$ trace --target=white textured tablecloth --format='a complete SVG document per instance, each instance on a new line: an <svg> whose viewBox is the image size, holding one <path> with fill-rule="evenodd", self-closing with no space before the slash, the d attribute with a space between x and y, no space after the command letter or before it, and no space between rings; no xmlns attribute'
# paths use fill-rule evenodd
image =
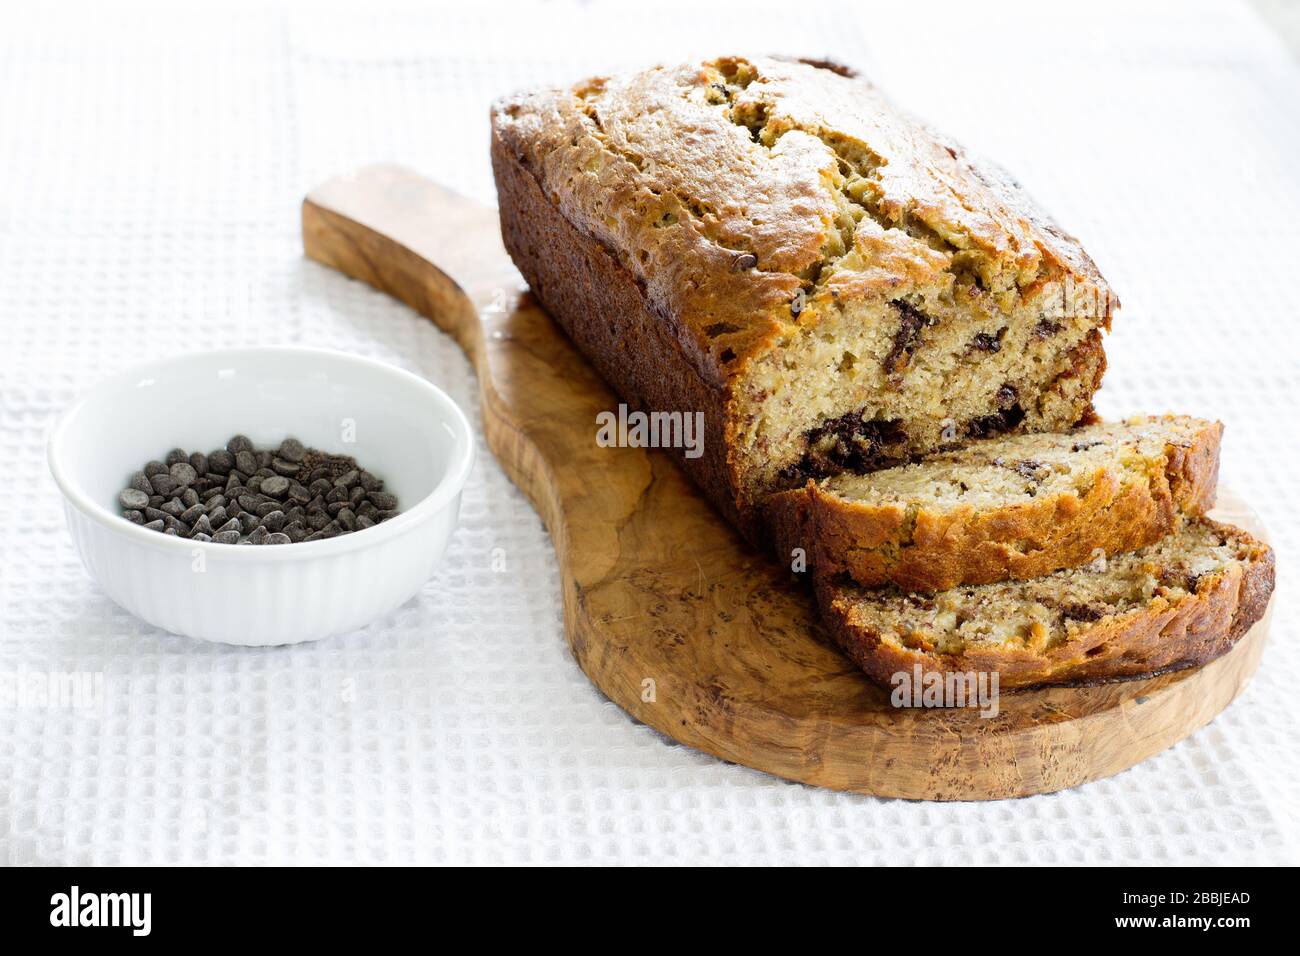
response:
<svg viewBox="0 0 1300 956"><path fill-rule="evenodd" d="M1290 581L1297 562L1297 311L1293 291L1300 237L1300 70L1272 30L1247 6L1208 3L957 6L841 4L820 14L806 4L590 4L399 6L373 0L341 6L11 5L0 16L0 672L102 672L102 707L93 712L11 705L0 710L0 860L11 863L502 862L1096 863L1297 862L1300 827L1300 655ZM369 162L394 159L490 203L486 110L494 94L634 62L745 48L831 55L863 65L903 103L1011 169L1083 240L1125 302L1108 346L1112 364L1099 403L1104 414L1172 409L1222 418L1227 426L1223 476L1262 513L1280 555L1273 634L1260 673L1236 704L1189 740L1117 777L1056 795L999 803L944 805L877 800L800 786L701 756L633 722L589 685L565 647L555 558L541 523L483 446L446 565L415 600L365 630L310 646L253 650L201 644L146 627L101 594L76 561L42 452L47 427L84 385L133 363L187 350L284 342L336 347L399 364L443 386L478 423L474 383L463 355L428 322L379 294L301 258L297 222L299 199L316 181ZM509 573L493 572L495 548L504 549Z"/></svg>

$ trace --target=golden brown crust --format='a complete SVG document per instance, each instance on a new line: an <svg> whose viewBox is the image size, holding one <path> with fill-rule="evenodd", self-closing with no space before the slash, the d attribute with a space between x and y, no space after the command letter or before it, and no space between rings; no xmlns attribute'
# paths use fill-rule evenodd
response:
<svg viewBox="0 0 1300 956"><path fill-rule="evenodd" d="M755 419L739 409L740 390L751 404L756 389L746 375L758 357L780 355L793 334L808 334L848 300L891 300L909 288L952 289L960 271L958 302L980 300L980 315L998 314L994 301L1022 297L1075 312L1075 325L1050 332L1061 345L1043 367L1065 370L1020 396L1030 414L1023 428L1066 427L1083 414L1106 366L1098 329L1108 326L1114 299L1087 256L996 171L976 167L961 149L896 110L869 84L823 64L724 58L508 97L494 105L492 151L505 244L538 298L618 393L635 408L705 414L704 455L681 463L712 500L753 541L762 533L754 504L765 492L799 480L772 476L794 462L737 438ZM872 156L870 212L856 228L854 265L828 269L828 248L842 240L845 197L828 179L844 164L840 151ZM720 78L731 83L723 103L711 101ZM751 130L740 118L752 114L767 125ZM974 415L996 417L1002 406L982 407ZM791 303L806 293L809 302L799 313ZM928 440L917 439L916 454L929 450Z"/></svg>
<svg viewBox="0 0 1300 956"><path fill-rule="evenodd" d="M866 588L894 584L906 590L934 592L962 585L1028 579L1088 563L1099 549L1107 556L1140 549L1176 530L1185 516L1203 516L1214 504L1222 424L1206 422L1183 443L1166 443L1162 457L1146 460L1142 471L1125 471L1117 460L1099 468L1081 488L999 507L980 509L967 505L948 510L862 502L843 497L812 481L801 489L772 496L769 509L773 538L783 560L796 547L804 548L809 564L829 576L845 574Z"/></svg>
<svg viewBox="0 0 1300 956"><path fill-rule="evenodd" d="M879 222L859 230L873 268L833 275L836 296L896 296L902 274L914 285L950 283L955 261L972 269L995 296L1015 289L1027 294L1067 283L1076 304L1092 302L1099 326L1107 327L1117 301L1076 239L1061 229L1005 173L898 109L869 82L821 64L762 57L724 57L505 97L492 108L497 141L533 173L561 217L608 248L645 290L649 311L668 324L702 379L716 386L741 373L750 359L771 349L798 324L790 300L816 282L837 229L837 197L829 187L830 170L842 161L835 148L851 148L873 163L872 209ZM740 72L745 86L720 105L711 91ZM736 118L751 116L763 120L765 142ZM737 258L754 255L755 267L737 268ZM813 308L799 321L815 321Z"/></svg>
<svg viewBox="0 0 1300 956"><path fill-rule="evenodd" d="M762 531L755 516L744 514L737 507L735 463L731 458L733 446L726 438L729 396L726 390L703 382L672 336L669 326L649 314L642 290L609 249L575 229L563 216L557 216L540 186L494 129L491 156L500 204L503 240L511 257L552 316L602 376L633 409L704 412L705 432L701 456L693 459L676 452L677 461L715 506L754 543Z"/></svg>
<svg viewBox="0 0 1300 956"><path fill-rule="evenodd" d="M1001 645L970 645L960 654L943 654L905 645L893 635L880 634L865 623L861 608L865 591L837 583L827 576L814 575L814 585L824 621L843 649L873 681L888 687L894 674L921 668L922 673L997 672L1001 690L1133 679L1207 663L1227 652L1264 614L1275 583L1274 551L1240 530L1221 526L1247 551L1246 559L1198 579L1195 592L1169 596L1157 594L1145 606L1079 627L1068 641L1045 651Z"/></svg>

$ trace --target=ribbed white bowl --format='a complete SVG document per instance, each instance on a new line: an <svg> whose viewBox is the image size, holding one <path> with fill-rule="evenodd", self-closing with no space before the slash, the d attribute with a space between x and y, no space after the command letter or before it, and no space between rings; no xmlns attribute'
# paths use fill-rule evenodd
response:
<svg viewBox="0 0 1300 956"><path fill-rule="evenodd" d="M301 348L257 348L186 355L134 369L96 385L65 413L52 431L48 446L49 467L64 497L68 526L83 563L113 601L152 624L182 635L241 645L276 645L318 639L362 626L412 598L435 570L457 521L460 496L473 464L474 444L466 416L443 392L419 377L381 363L331 351ZM375 527L326 540L274 546L240 546L190 541L144 529L120 517L116 497L146 460L162 458L171 447L210 452L240 432L259 448L274 446L289 434L321 450L352 455L398 497L401 514Z"/></svg>

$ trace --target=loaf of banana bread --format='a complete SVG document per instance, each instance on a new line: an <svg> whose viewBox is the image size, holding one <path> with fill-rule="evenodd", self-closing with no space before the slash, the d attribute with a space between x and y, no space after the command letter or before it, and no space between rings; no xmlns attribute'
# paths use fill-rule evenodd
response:
<svg viewBox="0 0 1300 956"><path fill-rule="evenodd" d="M760 536L759 505L768 494L843 470L864 472L993 434L1066 429L1087 418L1105 363L1100 337L1117 303L1080 245L1036 208L1013 180L897 109L870 84L830 65L761 58L722 57L507 97L492 108L492 155L505 245L542 304L618 393L635 409L704 413L704 452L681 463L721 510L753 538Z"/></svg>
<svg viewBox="0 0 1300 956"><path fill-rule="evenodd" d="M1238 529L1199 518L1147 548L1030 580L960 587L934 594L908 593L893 587L871 590L815 573L814 580L823 618L847 654L874 680L887 688L897 673L914 671L944 673L997 672L1001 690L1051 684L1084 683L1132 678L1205 663L1227 652L1265 612L1274 584L1273 550Z"/></svg>
<svg viewBox="0 0 1300 956"><path fill-rule="evenodd" d="M767 507L778 557L832 575L843 572L866 588L894 584L904 589L934 591L970 584L1032 578L1152 544L1180 527L1187 516L1202 516L1214 505L1222 424L1183 416L1148 416L1078 428L1067 432L1005 436L972 442L964 448L931 456L923 461L862 475L842 474L770 497Z"/></svg>

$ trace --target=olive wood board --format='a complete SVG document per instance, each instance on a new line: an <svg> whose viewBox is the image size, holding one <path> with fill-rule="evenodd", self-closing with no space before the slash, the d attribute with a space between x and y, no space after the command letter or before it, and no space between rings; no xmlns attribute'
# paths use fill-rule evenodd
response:
<svg viewBox="0 0 1300 956"><path fill-rule="evenodd" d="M598 446L597 413L617 409L619 401L538 305L503 249L495 210L458 196L400 167L381 165L330 181L310 193L303 205L303 240L307 256L390 294L429 318L458 342L477 371L486 440L510 478L528 495L551 533L560 565L567 637L579 666L603 693L633 717L682 743L723 759L803 783L885 797L939 800L997 799L1054 791L1113 775L1170 746L1206 724L1238 694L1258 666L1272 611L1227 655L1207 665L1136 681L1001 694L997 717L980 717L976 709L904 709L891 706L889 692L872 684L840 653L818 623L810 594L787 569L750 548L697 492L664 451ZM1224 489L1215 516L1263 536L1259 521L1244 502Z"/></svg>

